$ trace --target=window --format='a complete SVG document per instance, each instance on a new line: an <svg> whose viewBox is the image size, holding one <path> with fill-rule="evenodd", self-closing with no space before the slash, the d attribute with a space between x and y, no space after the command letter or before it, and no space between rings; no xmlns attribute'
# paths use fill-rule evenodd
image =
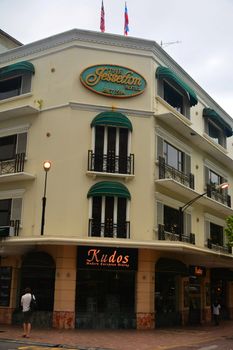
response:
<svg viewBox="0 0 233 350"><path fill-rule="evenodd" d="M223 227L218 225L211 222L210 223L210 237L212 244L223 246Z"/></svg>
<svg viewBox="0 0 233 350"><path fill-rule="evenodd" d="M223 130L215 123L211 120L207 118L205 120L205 128L206 132L213 141L225 148L226 148L226 137Z"/></svg>
<svg viewBox="0 0 233 350"><path fill-rule="evenodd" d="M177 110L179 113L183 114L184 110L184 98L182 94L169 84L165 81L163 86L164 88L164 100Z"/></svg>
<svg viewBox="0 0 233 350"><path fill-rule="evenodd" d="M10 160L15 158L16 154L23 153L27 152L26 151L27 135L27 133L21 133L19 134L11 135L3 137L0 137L0 161Z"/></svg>
<svg viewBox="0 0 233 350"><path fill-rule="evenodd" d="M165 159L166 164L167 164L176 169L182 172L183 172L184 168L184 153L179 150L170 144L168 142L164 141L163 146L163 151Z"/></svg>
<svg viewBox="0 0 233 350"><path fill-rule="evenodd" d="M24 60L23 62L19 62L5 67L0 68L0 100L6 99L30 92L31 88L31 78L35 71L33 64Z"/></svg>
<svg viewBox="0 0 233 350"><path fill-rule="evenodd" d="M179 210L166 206L164 206L164 227L165 231L173 233L178 234L180 233L179 224Z"/></svg>
<svg viewBox="0 0 233 350"><path fill-rule="evenodd" d="M134 155L130 153L130 144L132 125L128 118L121 113L113 112L103 112L95 117L91 124L93 128L93 144L92 149L89 153L88 166L89 171L113 173L126 174L134 174Z"/></svg>
<svg viewBox="0 0 233 350"><path fill-rule="evenodd" d="M89 236L107 237L122 238L129 238L130 234L128 217L129 207L130 194L127 188L123 184L116 182L103 181L99 182L92 186L87 195L87 196L91 202L91 209L89 223Z"/></svg>
<svg viewBox="0 0 233 350"><path fill-rule="evenodd" d="M8 236L12 234L14 235L18 235L19 226L21 218L22 200L22 198L10 198L6 199L1 199L0 202L0 236Z"/></svg>
<svg viewBox="0 0 233 350"><path fill-rule="evenodd" d="M92 212L90 224L90 232L89 232L91 236L104 237L125 238L129 238L129 223L126 219L127 199L118 197L106 196L100 197L92 197Z"/></svg>

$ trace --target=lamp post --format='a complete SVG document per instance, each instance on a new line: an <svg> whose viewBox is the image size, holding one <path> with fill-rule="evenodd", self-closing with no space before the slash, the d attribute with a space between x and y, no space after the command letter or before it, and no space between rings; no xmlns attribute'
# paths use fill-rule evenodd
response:
<svg viewBox="0 0 233 350"><path fill-rule="evenodd" d="M42 199L42 210L41 227L41 235L45 234L44 233L45 215L46 203L46 199L47 181L47 176L49 169L50 171L51 166L51 162L49 161L45 161L43 164L43 166L45 173L44 189L44 193Z"/></svg>
<svg viewBox="0 0 233 350"><path fill-rule="evenodd" d="M197 196L185 204L181 207L179 207L179 220L180 232L180 236L182 237L184 230L184 218L183 214L185 210L195 202L202 197L207 194L207 191L205 191L205 192ZM225 182L214 187L215 190L221 189L225 189L229 187L229 184Z"/></svg>

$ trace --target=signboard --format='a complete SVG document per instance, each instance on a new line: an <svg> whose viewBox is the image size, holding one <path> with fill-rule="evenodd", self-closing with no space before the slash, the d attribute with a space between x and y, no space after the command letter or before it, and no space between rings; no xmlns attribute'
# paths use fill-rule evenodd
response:
<svg viewBox="0 0 233 350"><path fill-rule="evenodd" d="M116 65L105 64L103 65L99 65L91 66L87 68L81 73L80 78L83 85L90 90L96 93L106 96L110 97L125 98L136 96L144 92L146 84L145 80L140 74L129 68Z"/></svg>
<svg viewBox="0 0 233 350"><path fill-rule="evenodd" d="M79 246L78 249L78 255L77 262L78 268L93 269L123 270L128 271L137 270L138 254L137 249L119 248L108 247L84 246Z"/></svg>
<svg viewBox="0 0 233 350"><path fill-rule="evenodd" d="M12 268L10 267L0 267L0 306L9 306L10 300L11 286L12 272Z"/></svg>
<svg viewBox="0 0 233 350"><path fill-rule="evenodd" d="M191 265L189 271L190 269L190 275L198 277L205 277L206 275L206 268L202 266L195 266Z"/></svg>

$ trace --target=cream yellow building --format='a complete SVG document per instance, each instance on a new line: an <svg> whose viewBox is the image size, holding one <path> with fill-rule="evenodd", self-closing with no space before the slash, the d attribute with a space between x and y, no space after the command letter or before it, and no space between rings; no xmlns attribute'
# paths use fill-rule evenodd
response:
<svg viewBox="0 0 233 350"><path fill-rule="evenodd" d="M0 279L0 323L18 323L21 318L19 303L23 288L31 286L38 302L35 320L36 324L64 328L128 328L149 329L161 326L207 323L211 321L211 304L216 297L221 302L223 318L233 318L232 286L233 276L233 260L224 232L225 218L233 213L231 202L233 178L232 119L158 44L152 41L74 29L30 44L10 49L0 54L0 252L1 256ZM42 166L46 160L52 164L47 172ZM230 184L228 189L219 188L222 183Z"/></svg>

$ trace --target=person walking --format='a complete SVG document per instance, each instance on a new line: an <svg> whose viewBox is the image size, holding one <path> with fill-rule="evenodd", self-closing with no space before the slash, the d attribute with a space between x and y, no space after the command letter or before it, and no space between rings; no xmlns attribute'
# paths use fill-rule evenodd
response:
<svg viewBox="0 0 233 350"><path fill-rule="evenodd" d="M213 303L212 307L213 311L213 315L214 321L216 326L218 326L220 321L220 312L221 306L217 300Z"/></svg>
<svg viewBox="0 0 233 350"><path fill-rule="evenodd" d="M32 293L30 288L28 287L27 287L24 292L24 293L21 298L21 303L23 315L23 337L29 338L30 336L31 329L32 311L33 311L31 307L30 306L32 299L35 301L35 297Z"/></svg>

